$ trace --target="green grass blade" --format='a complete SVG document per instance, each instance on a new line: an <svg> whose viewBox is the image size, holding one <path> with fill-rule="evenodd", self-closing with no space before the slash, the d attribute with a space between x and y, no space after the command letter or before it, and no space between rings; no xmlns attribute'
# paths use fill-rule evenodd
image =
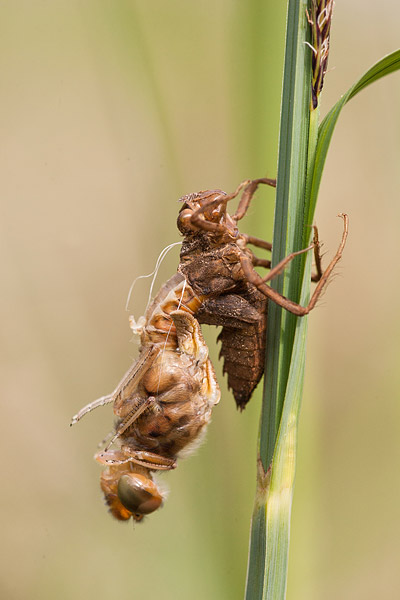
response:
<svg viewBox="0 0 400 600"><path fill-rule="evenodd" d="M331 109L320 124L318 134L318 139L312 176L308 186L310 198L310 211L307 222L311 222L313 217L323 170L329 146L334 129L339 116L342 109L347 102L366 87L386 75L400 69L400 49L386 56L380 60L367 71L340 99Z"/></svg>
<svg viewBox="0 0 400 600"><path fill-rule="evenodd" d="M267 547L279 549L279 552L267 552L266 563L266 580L267 586L265 598L284 599L286 591L286 580L288 560L288 549L290 529L290 518L294 484L296 461L298 423L303 387L306 350L307 328L307 319L297 319L292 356L288 377L283 411L276 443L271 472L271 479L268 493L267 512ZM309 294L309 283L311 271L311 257L309 253L303 280L301 302L307 303Z"/></svg>
<svg viewBox="0 0 400 600"><path fill-rule="evenodd" d="M306 15L307 2L302 0L289 0L288 9L287 35L282 102L276 202L272 261L274 265L290 252L303 247L305 181L308 152L311 63L309 49L306 45L308 30ZM260 455L266 471L271 461L281 416L288 372L290 364L296 320L292 315L282 310L273 303L269 303L267 345L270 349L266 369L264 396L270 398L262 414ZM299 301L300 289L297 277L292 276L299 268L300 260L292 262L282 275L272 282L273 287L296 301ZM286 333L284 339L280 338L282 328Z"/></svg>
<svg viewBox="0 0 400 600"><path fill-rule="evenodd" d="M259 463L256 500L253 513L246 592L246 600L283 598L286 587L287 559L289 542L290 502L276 505L271 492L280 487L280 478L285 471L281 466L285 452L281 447L276 472L275 464L268 470L276 449L275 445L281 421L289 373L297 373L297 379L302 381L304 369L304 360L291 361L297 326L295 317L270 302L268 317L267 346L269 350L266 371L264 397L260 427L260 440ZM305 204L305 190L309 145L311 74L311 56L307 44L309 31L306 16L307 1L303 0L288 0L288 11L279 151L277 189L272 260L275 264L290 252L303 247L304 221L309 209ZM274 288L296 301L300 301L301 277L292 275L304 268L304 261L298 260L292 262L286 272L273 282ZM282 436L285 442L293 440L293 436ZM269 477L274 478L274 488Z"/></svg>
<svg viewBox="0 0 400 600"><path fill-rule="evenodd" d="M252 521L246 600L266 600L285 598L291 509L295 471L297 432L304 376L307 324L307 318L297 318L270 302L268 316L267 347L268 359L266 363L264 397L260 427L260 446L257 493ZM311 72L310 49L307 45L308 27L306 16L307 1L302 0L289 0L282 104L276 204L272 261L274 265L290 252L303 248L308 244L319 186L329 144L339 114L345 103L372 82L400 68L400 51L395 52L379 61L342 97L318 127L319 108L310 111L310 94ZM304 305L308 302L310 285L311 259L310 255L294 260L281 276L272 284L279 292ZM312 5L315 12L328 5L322 1Z"/></svg>

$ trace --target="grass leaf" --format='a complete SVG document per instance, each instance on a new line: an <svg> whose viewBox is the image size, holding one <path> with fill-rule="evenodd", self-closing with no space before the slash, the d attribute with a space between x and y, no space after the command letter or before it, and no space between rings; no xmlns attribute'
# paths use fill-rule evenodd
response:
<svg viewBox="0 0 400 600"><path fill-rule="evenodd" d="M341 111L345 104L357 94L370 84L395 71L400 69L400 49L384 57L369 69L340 99L331 109L320 124L318 132L318 139L315 157L315 161L309 184L310 205L308 221L310 224L313 218L323 170L328 150L334 129Z"/></svg>
<svg viewBox="0 0 400 600"><path fill-rule="evenodd" d="M246 594L246 600L276 600L285 598L288 556L291 508L295 471L298 422L304 378L307 326L307 318L297 318L269 301L267 339L267 359L265 373L264 396L260 426L260 434L257 489L252 521ZM308 24L315 26L316 20L306 18L307 1L301 0L289 0L281 117L280 139L272 264L275 264L285 256L308 245L320 181L331 137L340 112L346 102L371 83L400 68L400 50L385 57L370 69L337 103L318 127L319 110L317 97L314 92L316 109L310 110L311 82L311 67ZM280 293L305 306L309 300L311 257L309 253L292 261L281 276L271 283ZM327 4L322 2L313 5L313 10L324 10Z"/></svg>
<svg viewBox="0 0 400 600"><path fill-rule="evenodd" d="M260 429L260 442L257 490L252 522L246 595L247 600L282 598L286 587L287 556L289 540L290 503L277 503L281 494L270 495L279 489L282 473L280 459L276 471L273 459L286 393L286 386L291 368L297 371L302 381L305 360L291 362L296 330L296 318L272 303L269 303L267 339L268 355ZM307 208L304 203L309 143L311 79L311 62L310 49L306 44L309 40L309 29L306 14L307 2L303 0L288 0L288 11L281 116L276 203L272 260L274 265L290 252L303 247L304 224ZM292 262L284 273L273 281L274 288L296 301L300 300L302 278L294 276L304 262L300 258ZM291 497L291 490L285 498ZM283 440L291 440L290 436Z"/></svg>

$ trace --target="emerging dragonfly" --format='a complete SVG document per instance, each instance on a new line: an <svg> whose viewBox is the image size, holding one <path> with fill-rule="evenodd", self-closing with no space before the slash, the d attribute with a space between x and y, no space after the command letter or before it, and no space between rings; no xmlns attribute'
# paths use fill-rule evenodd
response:
<svg viewBox="0 0 400 600"><path fill-rule="evenodd" d="M103 397L81 409L72 419L72 424L77 422L87 413L97 407L114 402L114 412L119 418L114 435L104 450L95 455L96 460L107 467L101 475L101 486L111 513L118 519L126 520L131 517L138 521L161 506L164 493L154 480L153 473L157 471L175 469L178 456L183 452L191 450L200 441L210 420L213 407L219 402L220 392L213 367L208 357L208 349L202 336L199 324L193 315L201 301L185 284L183 276L177 273L162 288L146 311L146 322L141 331L141 348L139 357L122 379L113 393ZM118 443L119 449L109 449L113 443Z"/></svg>
<svg viewBox="0 0 400 600"><path fill-rule="evenodd" d="M184 237L178 271L161 289L149 306L140 326L134 323L133 330L141 336L140 356L125 375L112 394L103 397L82 408L72 419L72 425L95 408L112 402L118 419L115 433L105 449L95 455L96 460L106 467L101 476L101 486L111 513L120 520L132 519L139 521L162 505L164 492L154 479L154 472L176 468L176 459L198 444L210 420L213 407L219 402L220 392L198 322L222 326L220 337L222 343L221 354L224 358L224 371L228 373L228 382L239 408L244 408L263 373L264 363L267 299L271 300L298 316L306 315L315 305L335 265L341 258L348 234L348 217L343 214L344 230L339 248L326 270L322 272L317 232L314 228L314 241L308 248L292 253L272 269L269 260L257 258L249 248L248 243L271 251L271 243L238 232L237 223L244 215L259 184L276 185L273 179L259 179L242 182L235 192L229 195L219 190L197 192L181 198L183 205L178 218L178 227ZM317 273L313 278L318 284L307 307L303 307L284 297L266 284L297 256L314 248ZM227 211L227 203L243 191L237 210L232 216ZM264 279L254 270L254 265L271 269Z"/></svg>

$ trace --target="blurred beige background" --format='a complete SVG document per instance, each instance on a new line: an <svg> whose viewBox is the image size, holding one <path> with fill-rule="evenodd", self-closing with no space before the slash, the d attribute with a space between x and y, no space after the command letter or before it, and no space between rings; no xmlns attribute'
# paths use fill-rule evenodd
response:
<svg viewBox="0 0 400 600"><path fill-rule="evenodd" d="M94 598L241 599L244 590L249 525L255 485L255 459L260 393L241 416L225 386L204 446L164 479L172 491L164 509L136 527L115 522L106 513L98 486L99 468L92 459L97 443L112 427L111 407L99 410L70 430L70 415L92 399L111 391L135 355L124 304L133 278L150 271L163 247L179 239L175 226L179 196L194 190L219 187L230 191L244 178L275 174L286 3L225 0L218 2L107 0L2 1L0 33L1 220L0 229L2 267L1 386L2 457L0 596L8 600ZM345 107L330 149L316 216L327 256L336 248L342 225L335 214L348 211L352 228L345 256L327 293L310 318L307 375L301 423L298 472L294 499L288 599L391 599L399 596L400 395L399 204L400 76L396 73L369 88ZM399 4L393 0L369 1L336 2L330 64L323 97L325 111L377 59L398 47ZM271 239L273 195L264 191L255 202L243 228ZM137 317L144 311L148 289L144 282L137 286L130 308ZM178 254L176 248L165 262L158 284L175 271ZM206 333L216 363L215 330Z"/></svg>

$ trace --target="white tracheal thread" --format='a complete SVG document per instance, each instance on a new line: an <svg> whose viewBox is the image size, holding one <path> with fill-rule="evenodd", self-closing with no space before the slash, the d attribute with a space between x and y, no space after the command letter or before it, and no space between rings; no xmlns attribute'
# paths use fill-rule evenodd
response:
<svg viewBox="0 0 400 600"><path fill-rule="evenodd" d="M171 323L167 333L165 341L163 347L161 357L161 363L160 367L159 378L157 386L157 394L159 393L159 389L161 380L163 363L163 359L166 346L168 341L169 335L173 325L173 321L171 318ZM184 293L186 286L187 282L185 277L183 284L181 293L177 308L176 310L179 310L182 304Z"/></svg>
<svg viewBox="0 0 400 600"><path fill-rule="evenodd" d="M134 286L139 279L147 278L153 276L153 278L150 289L149 294L147 306L148 307L150 303L155 280L162 262L170 250L174 247L183 243L181 242L176 242L169 245L162 250L158 258L154 270L150 274L146 275L141 275L135 278L130 287L125 307L125 311L129 311L129 304Z"/></svg>

